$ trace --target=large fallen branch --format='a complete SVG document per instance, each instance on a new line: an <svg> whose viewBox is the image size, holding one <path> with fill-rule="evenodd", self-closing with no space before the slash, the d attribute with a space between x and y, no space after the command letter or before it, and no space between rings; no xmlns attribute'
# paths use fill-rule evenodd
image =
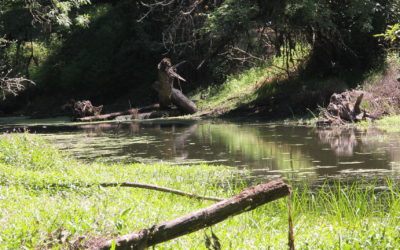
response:
<svg viewBox="0 0 400 250"><path fill-rule="evenodd" d="M98 246L92 246L91 248L106 250L104 249L110 249L115 243L116 249L141 249L182 236L213 225L235 215L252 210L264 204L289 195L291 191L291 187L283 182L279 180L247 188L237 195L217 203L209 207L196 211L175 219L154 226L150 228L143 229L137 232L121 236L113 240L109 240L104 242L97 242Z"/></svg>
<svg viewBox="0 0 400 250"><path fill-rule="evenodd" d="M195 103L188 98L179 90L178 89L172 88L171 97L172 103L174 104L183 112L187 114L193 114L197 112L197 107Z"/></svg>
<svg viewBox="0 0 400 250"><path fill-rule="evenodd" d="M123 182L121 183L100 183L99 185L103 187L130 187L146 189L159 191L176 194L179 195L197 199L209 200L214 201L221 201L225 199L216 197L208 196L203 196L191 193L189 193L179 190L163 187L154 185L137 183L127 182Z"/></svg>
<svg viewBox="0 0 400 250"><path fill-rule="evenodd" d="M90 116L74 119L79 122L83 122L100 121L111 120L117 117L118 116L131 115L136 117L138 112L138 110L136 109L129 109L129 110L121 112L117 112L106 114L94 116Z"/></svg>

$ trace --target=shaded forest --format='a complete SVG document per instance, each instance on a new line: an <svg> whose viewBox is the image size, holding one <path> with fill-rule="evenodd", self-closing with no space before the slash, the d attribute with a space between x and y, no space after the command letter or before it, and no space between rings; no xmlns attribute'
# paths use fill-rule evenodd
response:
<svg viewBox="0 0 400 250"><path fill-rule="evenodd" d="M57 114L61 112L60 107L71 99L89 99L96 105L105 104L105 111L112 111L147 105L157 101L157 95L151 86L157 77L156 64L164 57L170 57L174 63L181 63L179 73L189 81L181 86L184 92L192 93L208 87L221 85L228 76L237 74L247 69L261 65L276 57L283 61L288 76L284 90L280 90L282 101L289 95L298 92L299 85L313 84L312 88L326 88L315 86L315 82L329 78L343 79L349 87L354 87L367 71L383 67L388 49L398 36L399 8L400 2L396 0L337 0L333 1L321 0L252 1L238 0L189 0L140 1L68 0L64 1L52 0L5 0L0 5L0 68L2 84L6 86L4 79L20 79L22 85L17 96L3 87L3 99L0 103L0 109L3 114L21 113L26 114ZM305 106L315 107L322 99L305 97L309 102ZM386 40L375 36L380 33ZM329 88L325 96L332 94ZM36 83L31 84L28 79Z"/></svg>

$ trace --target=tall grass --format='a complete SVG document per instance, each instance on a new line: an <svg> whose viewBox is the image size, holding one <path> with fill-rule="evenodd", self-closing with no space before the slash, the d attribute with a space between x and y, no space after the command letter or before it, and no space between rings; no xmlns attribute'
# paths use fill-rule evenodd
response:
<svg viewBox="0 0 400 250"><path fill-rule="evenodd" d="M0 136L0 226L0 245L6 249L56 248L66 248L83 236L82 242L91 237L112 237L141 229L179 216L212 204L212 202L194 200L169 194L146 190L115 187L111 188L100 188L94 184L102 182L110 182L133 181L160 185L205 195L228 197L238 192L246 186L235 169L221 166L197 165L179 166L159 164L148 165L140 164L104 164L100 163L84 164L62 154L54 149L38 136L23 134L9 134ZM400 249L400 207L399 186L388 179L385 183L386 190L377 192L376 187L382 184L359 181L352 184L336 183L327 184L320 188L312 188L307 185L295 185L292 199L294 220L295 242L297 249ZM213 227L213 231L219 239L224 249L287 249L287 198L263 206L253 211L229 219ZM156 249L206 249L204 237L209 228L159 245Z"/></svg>

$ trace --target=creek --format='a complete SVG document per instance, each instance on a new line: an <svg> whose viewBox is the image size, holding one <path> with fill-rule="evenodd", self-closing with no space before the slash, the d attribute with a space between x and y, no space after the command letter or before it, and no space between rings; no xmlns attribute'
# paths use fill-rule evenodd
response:
<svg viewBox="0 0 400 250"><path fill-rule="evenodd" d="M279 123L266 123L253 121L232 122L221 120L184 120L168 120L89 124L43 124L39 122L27 127L30 132L40 134L61 149L84 161L98 161L131 163L135 162L148 163L162 162L176 164L197 164L204 163L216 165L226 165L250 170L252 178L261 179L268 179L280 176L290 180L304 180L312 183L328 179L350 179L373 178L384 179L388 177L395 178L400 175L400 134L383 132L377 129L358 130L353 128L319 128ZM0 122L0 131L20 131L27 125L22 122L8 124L6 119Z"/></svg>

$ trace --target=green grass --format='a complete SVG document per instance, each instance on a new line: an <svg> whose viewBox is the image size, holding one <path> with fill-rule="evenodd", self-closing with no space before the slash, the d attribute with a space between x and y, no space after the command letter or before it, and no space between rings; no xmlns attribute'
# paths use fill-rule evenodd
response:
<svg viewBox="0 0 400 250"><path fill-rule="evenodd" d="M381 119L376 121L374 124L377 128L384 130L388 132L400 132L400 115L394 115L390 116L384 117Z"/></svg>
<svg viewBox="0 0 400 250"><path fill-rule="evenodd" d="M208 97L198 103L199 110L203 111L206 110L210 110L218 108L223 109L231 109L235 107L238 103L251 101L256 97L253 93L257 83L271 76L276 73L273 69L271 72L271 67L267 65L262 65L264 66L255 67L245 71L238 75L228 77L224 84L220 86L216 87L210 87L207 89L202 91L202 94ZM198 98L195 95L194 98Z"/></svg>
<svg viewBox="0 0 400 250"><path fill-rule="evenodd" d="M400 115L389 115L391 116L386 116L378 120L374 121L364 121L357 125L357 127L364 129L371 127L377 128L383 130L387 132L391 132L393 133L400 132Z"/></svg>
<svg viewBox="0 0 400 250"><path fill-rule="evenodd" d="M195 99L200 99L202 95L206 97L197 103L199 110L204 111L216 110L227 111L235 108L240 105L250 103L258 98L257 90L260 86L270 84L278 78L286 78L286 64L284 57L274 57L265 63L259 66L253 67L238 74L228 76L226 80L222 85L212 86L197 93L190 98ZM293 62L291 62L289 70L291 71L298 66L299 62L306 57L309 50L308 48L299 48L294 54Z"/></svg>
<svg viewBox="0 0 400 250"><path fill-rule="evenodd" d="M56 150L39 136L24 134L7 134L0 136L0 241L2 249L59 248L65 247L80 236L91 237L112 237L141 229L213 204L209 201L200 201L161 192L128 188L100 188L94 184L88 188L87 184L130 181L160 185L205 195L228 197L238 192L246 186L236 169L220 166L198 165L179 166L159 164L148 165L138 164L125 165L96 163L84 164ZM374 188L382 184L361 182L347 185L336 183L316 189L311 189L303 186L295 187L292 198L295 229L296 245L298 249L400 249L400 204L399 189L396 184L389 180L385 183L387 191L377 192ZM263 206L253 211L229 219L213 227L213 232L218 236L224 249L287 249L287 198ZM156 249L206 249L204 235L211 231L207 229L158 245Z"/></svg>

